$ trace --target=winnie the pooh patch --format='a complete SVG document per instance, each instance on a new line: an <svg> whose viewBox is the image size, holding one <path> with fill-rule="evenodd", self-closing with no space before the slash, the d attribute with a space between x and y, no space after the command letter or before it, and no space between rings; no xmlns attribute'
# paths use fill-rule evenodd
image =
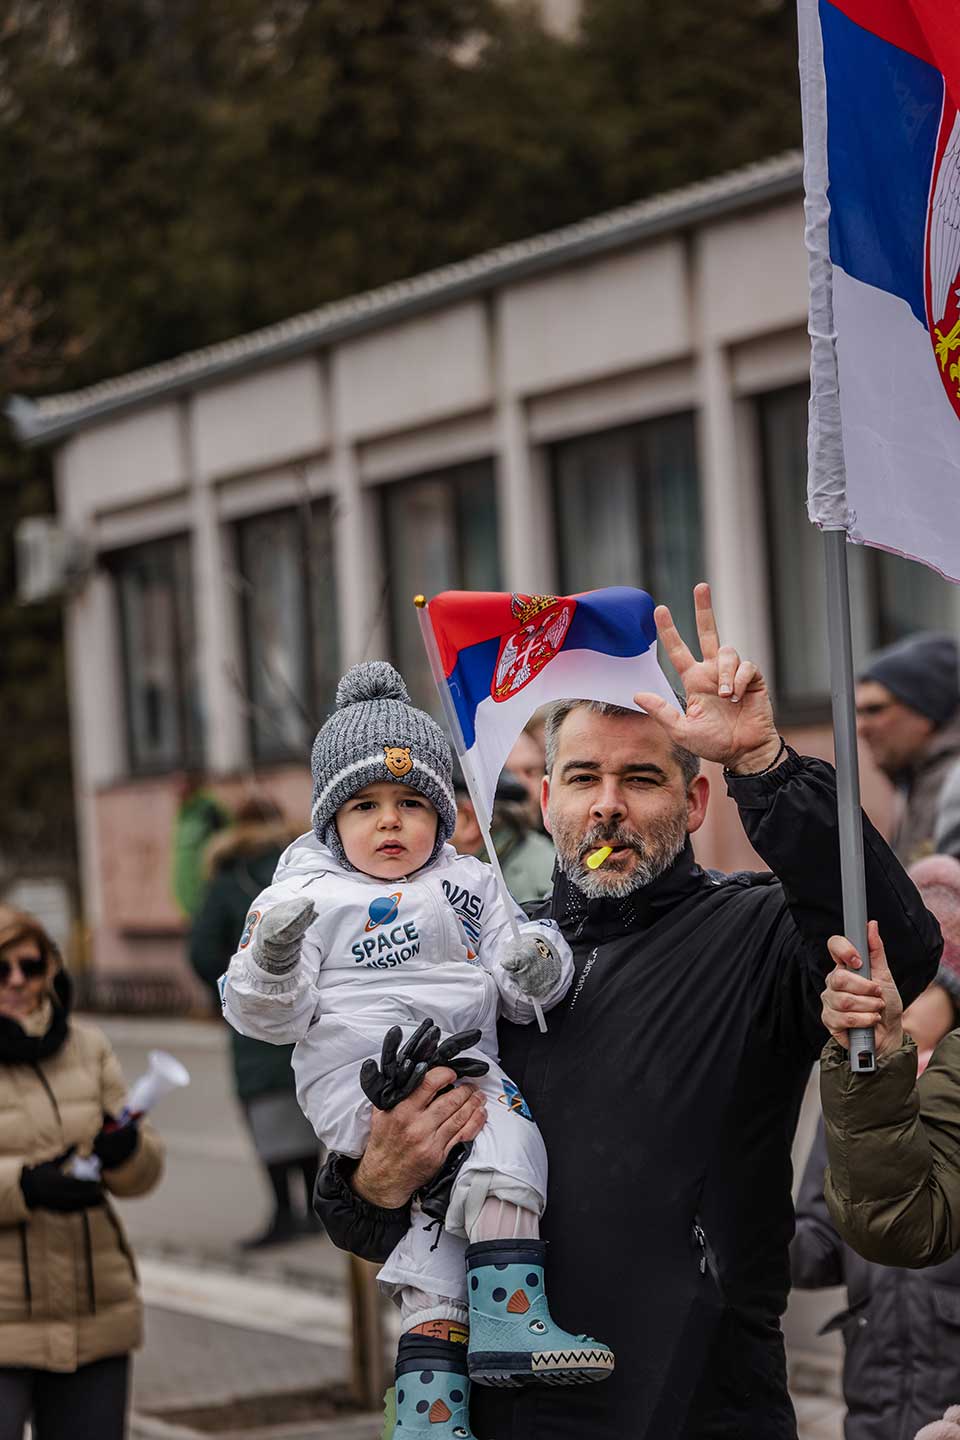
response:
<svg viewBox="0 0 960 1440"><path fill-rule="evenodd" d="M384 746L385 762L387 768L394 777L401 778L412 770L413 764L409 747Z"/></svg>

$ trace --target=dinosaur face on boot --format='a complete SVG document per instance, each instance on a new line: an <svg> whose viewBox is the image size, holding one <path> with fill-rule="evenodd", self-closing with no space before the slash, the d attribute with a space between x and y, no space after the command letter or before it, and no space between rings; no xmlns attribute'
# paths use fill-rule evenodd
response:
<svg viewBox="0 0 960 1440"><path fill-rule="evenodd" d="M471 1379L485 1385L515 1387L524 1384L576 1385L606 1379L615 1367L611 1348L586 1336L569 1333L552 1320L545 1291L544 1263L546 1247L542 1241L514 1239L472 1243L467 1252L470 1331L468 1362Z"/></svg>

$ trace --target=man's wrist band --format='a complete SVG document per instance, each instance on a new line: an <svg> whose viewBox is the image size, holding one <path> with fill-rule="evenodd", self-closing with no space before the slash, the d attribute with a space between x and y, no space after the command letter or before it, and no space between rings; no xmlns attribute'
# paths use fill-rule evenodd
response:
<svg viewBox="0 0 960 1440"><path fill-rule="evenodd" d="M724 775L731 778L757 778L765 775L777 767L787 750L787 742L780 736L780 745L774 760L768 765L759 771L753 772L737 772L728 768L724 768Z"/></svg>

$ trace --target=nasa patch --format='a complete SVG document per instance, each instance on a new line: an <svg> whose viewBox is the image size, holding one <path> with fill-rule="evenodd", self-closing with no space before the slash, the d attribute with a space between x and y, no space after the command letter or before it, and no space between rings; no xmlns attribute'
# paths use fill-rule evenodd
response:
<svg viewBox="0 0 960 1440"><path fill-rule="evenodd" d="M498 1098L499 1103L505 1105L508 1110L532 1122L534 1118L524 1098L516 1085L504 1076L503 1083L503 1092Z"/></svg>

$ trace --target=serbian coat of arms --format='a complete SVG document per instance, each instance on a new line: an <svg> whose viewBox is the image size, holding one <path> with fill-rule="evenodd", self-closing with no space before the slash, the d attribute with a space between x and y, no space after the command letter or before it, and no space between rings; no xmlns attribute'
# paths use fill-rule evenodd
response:
<svg viewBox="0 0 960 1440"><path fill-rule="evenodd" d="M928 322L942 382L956 414L960 419L960 114L948 105L944 111L937 149L938 161L932 190L927 237L927 290Z"/></svg>
<svg viewBox="0 0 960 1440"><path fill-rule="evenodd" d="M510 698L528 684L560 650L566 637L576 605L576 601L557 596L512 594L511 609L518 622L518 628L502 641L491 685L491 694L494 700L501 702Z"/></svg>

